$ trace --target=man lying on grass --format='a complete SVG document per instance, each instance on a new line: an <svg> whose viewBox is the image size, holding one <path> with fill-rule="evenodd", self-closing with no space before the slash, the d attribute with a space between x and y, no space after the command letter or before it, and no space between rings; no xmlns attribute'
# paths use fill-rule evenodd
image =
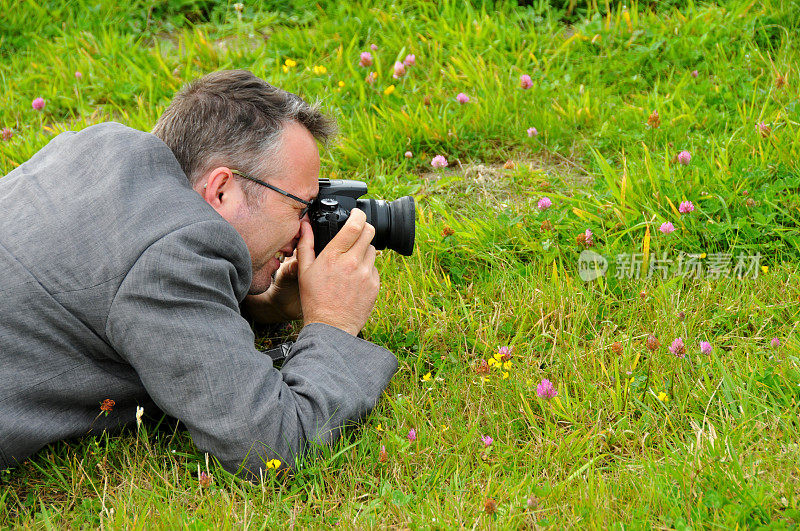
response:
<svg viewBox="0 0 800 531"><path fill-rule="evenodd" d="M62 134L0 181L0 467L15 466L50 442L118 428L135 421L137 408L164 412L185 424L199 450L216 456L226 469L258 477L260 468L277 458L287 468L313 444L334 442L345 424L363 417L372 407L398 367L393 353L356 337L371 313L379 288L372 228L358 209L319 256L315 256L307 205L317 194L320 163L316 140L327 141L334 133L334 123L296 95L277 89L246 71L220 71L195 81L176 95L150 135L112 122ZM254 335L242 312L261 323L303 319L304 326L279 372L254 345ZM99 415L105 400L115 401L110 413Z"/></svg>

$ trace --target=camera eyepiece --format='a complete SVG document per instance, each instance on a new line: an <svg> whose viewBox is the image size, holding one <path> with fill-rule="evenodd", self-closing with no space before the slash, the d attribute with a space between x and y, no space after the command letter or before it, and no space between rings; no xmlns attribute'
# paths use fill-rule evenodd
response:
<svg viewBox="0 0 800 531"><path fill-rule="evenodd" d="M375 235L371 244L378 250L390 249L409 257L413 251L415 236L415 205L413 197L405 196L390 202L384 200L368 199L358 199L367 192L367 184L360 181L319 179L319 195L310 208L309 213L315 241L315 250L318 255L344 225L353 208L358 208L366 213L366 221L375 227Z"/></svg>

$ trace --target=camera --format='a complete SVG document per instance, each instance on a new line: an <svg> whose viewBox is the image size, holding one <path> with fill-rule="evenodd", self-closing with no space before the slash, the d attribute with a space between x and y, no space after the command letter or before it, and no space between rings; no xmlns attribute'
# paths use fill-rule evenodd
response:
<svg viewBox="0 0 800 531"><path fill-rule="evenodd" d="M344 225L354 207L366 213L366 222L374 226L375 235L371 243L377 250L390 249L409 257L413 251L415 236L415 205L413 197L405 196L390 202L376 199L358 199L367 193L367 186L365 182L350 180L333 180L325 178L319 180L319 193L309 209L309 217L314 234L315 250L317 256Z"/></svg>

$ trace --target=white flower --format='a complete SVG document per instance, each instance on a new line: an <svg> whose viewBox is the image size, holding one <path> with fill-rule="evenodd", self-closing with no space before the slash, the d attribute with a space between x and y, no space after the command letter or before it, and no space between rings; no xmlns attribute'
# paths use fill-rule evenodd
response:
<svg viewBox="0 0 800 531"><path fill-rule="evenodd" d="M141 427L142 417L144 413L144 408L139 406L137 406L135 416L137 424L137 430Z"/></svg>

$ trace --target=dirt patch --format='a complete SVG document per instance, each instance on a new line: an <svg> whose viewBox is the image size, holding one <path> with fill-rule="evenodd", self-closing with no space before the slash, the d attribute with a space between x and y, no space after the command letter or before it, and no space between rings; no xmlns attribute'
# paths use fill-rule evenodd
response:
<svg viewBox="0 0 800 531"><path fill-rule="evenodd" d="M251 51L261 49L271 36L271 32L266 31L264 32L252 32L245 34L233 34L217 39L213 43L219 50L224 52L230 50L249 50Z"/></svg>
<svg viewBox="0 0 800 531"><path fill-rule="evenodd" d="M489 163L472 162L463 164L459 161L442 171L422 173L420 177L432 183L446 182L440 193L457 197L468 195L479 201L497 205L502 210L513 204L518 207L528 206L531 200L537 201L541 196L553 191L571 197L577 188L587 188L593 185L594 179L580 164L562 155L546 152L534 155L523 154L510 158L505 162Z"/></svg>

